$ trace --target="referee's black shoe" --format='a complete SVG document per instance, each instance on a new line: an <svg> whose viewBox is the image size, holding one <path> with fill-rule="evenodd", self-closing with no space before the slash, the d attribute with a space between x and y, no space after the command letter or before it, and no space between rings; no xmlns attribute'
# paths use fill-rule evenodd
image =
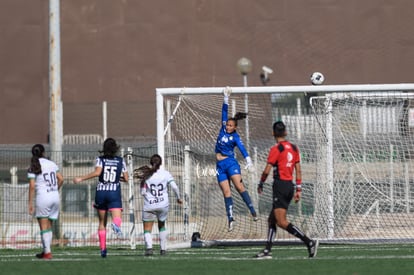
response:
<svg viewBox="0 0 414 275"><path fill-rule="evenodd" d="M317 252L319 244L319 240L310 240L312 241L308 244L308 248L309 258L312 258L316 256L317 254Z"/></svg>

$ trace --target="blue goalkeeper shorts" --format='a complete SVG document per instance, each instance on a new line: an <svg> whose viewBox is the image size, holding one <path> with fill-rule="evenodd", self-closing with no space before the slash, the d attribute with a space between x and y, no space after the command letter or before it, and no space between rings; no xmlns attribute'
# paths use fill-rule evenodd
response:
<svg viewBox="0 0 414 275"><path fill-rule="evenodd" d="M216 170L218 183L223 182L221 181L229 180L231 176L238 174L241 174L240 166L238 162L235 158L228 157L228 158L222 160L217 162L216 165Z"/></svg>

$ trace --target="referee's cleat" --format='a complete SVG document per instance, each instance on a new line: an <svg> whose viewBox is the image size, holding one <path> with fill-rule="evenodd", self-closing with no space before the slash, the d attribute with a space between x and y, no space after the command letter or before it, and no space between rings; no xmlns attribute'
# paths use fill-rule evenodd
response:
<svg viewBox="0 0 414 275"><path fill-rule="evenodd" d="M319 244L319 240L313 240L309 243L308 248L309 258L312 258L316 256L317 254L317 252Z"/></svg>
<svg viewBox="0 0 414 275"><path fill-rule="evenodd" d="M254 256L256 257L254 258L261 259L270 259L272 258L272 254L269 250L265 249Z"/></svg>

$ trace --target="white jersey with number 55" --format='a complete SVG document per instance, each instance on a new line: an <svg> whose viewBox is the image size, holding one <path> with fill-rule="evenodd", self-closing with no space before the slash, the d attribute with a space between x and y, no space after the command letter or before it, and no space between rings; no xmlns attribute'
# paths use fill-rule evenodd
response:
<svg viewBox="0 0 414 275"><path fill-rule="evenodd" d="M146 180L145 185L141 190L141 193L144 197L144 211L149 211L169 206L168 189L168 185L172 188L177 198L180 198L179 194L179 190L177 185L174 180L173 176L167 171L161 168L150 177L150 178Z"/></svg>

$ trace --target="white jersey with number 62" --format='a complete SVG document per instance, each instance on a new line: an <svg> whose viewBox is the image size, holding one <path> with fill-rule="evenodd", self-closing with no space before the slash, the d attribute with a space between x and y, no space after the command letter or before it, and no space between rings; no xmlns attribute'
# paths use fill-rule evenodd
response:
<svg viewBox="0 0 414 275"><path fill-rule="evenodd" d="M141 189L141 193L144 197L144 211L148 211L165 207L169 206L168 189L169 184L176 194L178 194L178 188L176 184L172 175L167 171L161 168L155 172L150 178L146 180L145 186Z"/></svg>

